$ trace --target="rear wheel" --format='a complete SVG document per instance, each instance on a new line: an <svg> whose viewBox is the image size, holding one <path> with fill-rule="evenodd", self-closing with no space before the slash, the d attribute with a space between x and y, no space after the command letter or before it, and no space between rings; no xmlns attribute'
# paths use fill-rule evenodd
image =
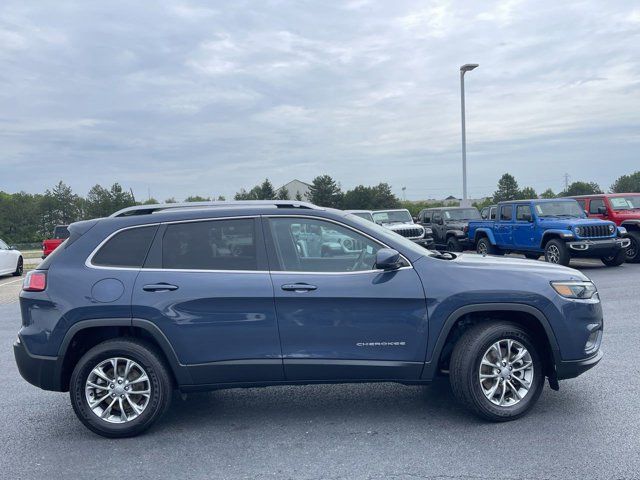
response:
<svg viewBox="0 0 640 480"><path fill-rule="evenodd" d="M447 250L453 252L461 252L464 250L463 249L460 243L457 238L456 238L452 236L447 239Z"/></svg>
<svg viewBox="0 0 640 480"><path fill-rule="evenodd" d="M524 415L534 406L542 391L545 377L542 361L536 345L526 331L518 325L506 322L484 322L471 327L463 334L454 347L450 363L450 381L453 392L457 399L478 416L493 421L507 421L516 419Z"/></svg>
<svg viewBox="0 0 640 480"><path fill-rule="evenodd" d="M621 250L614 255L606 257L600 258L603 264L609 267L613 267L622 265L625 261L627 257L625 250Z"/></svg>
<svg viewBox="0 0 640 480"><path fill-rule="evenodd" d="M631 231L633 232L628 232L628 237L631 243L626 250L626 261L630 263L640 263L640 232L636 231Z"/></svg>
<svg viewBox="0 0 640 480"><path fill-rule="evenodd" d="M16 268L12 275L15 276L22 276L24 269L23 262L23 258L19 256Z"/></svg>
<svg viewBox="0 0 640 480"><path fill-rule="evenodd" d="M92 348L78 361L73 372L70 383L70 397L74 411L83 424L92 431L102 436L114 438L135 436L149 428L166 410L170 402L172 391L172 382L164 363L152 347L142 342L126 339L106 341Z"/></svg>
<svg viewBox="0 0 640 480"><path fill-rule="evenodd" d="M552 239L546 244L545 249L545 260L550 263L568 266L570 262L570 255L567 247L565 243L560 240L556 239Z"/></svg>
<svg viewBox="0 0 640 480"><path fill-rule="evenodd" d="M477 253L483 255L496 255L498 252L498 248L491 244L490 240L486 237L482 237L478 242L476 248Z"/></svg>

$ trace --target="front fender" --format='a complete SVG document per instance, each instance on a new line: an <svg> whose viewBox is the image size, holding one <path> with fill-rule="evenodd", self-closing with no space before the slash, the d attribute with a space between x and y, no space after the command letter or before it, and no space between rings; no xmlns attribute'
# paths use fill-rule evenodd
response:
<svg viewBox="0 0 640 480"><path fill-rule="evenodd" d="M541 241L540 248L543 248L550 236L551 237L558 237L564 240L570 240L574 238L574 234L571 230L563 229L549 229L544 232L542 236Z"/></svg>
<svg viewBox="0 0 640 480"><path fill-rule="evenodd" d="M622 222L620 226L626 228L627 231L640 230L640 219L634 219L630 220L626 220Z"/></svg>

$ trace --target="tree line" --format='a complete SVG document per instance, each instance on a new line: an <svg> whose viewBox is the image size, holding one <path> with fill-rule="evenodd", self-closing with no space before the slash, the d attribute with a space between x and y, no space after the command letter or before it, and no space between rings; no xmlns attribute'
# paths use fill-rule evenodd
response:
<svg viewBox="0 0 640 480"><path fill-rule="evenodd" d="M56 225L65 225L76 221L107 216L116 211L133 205L160 203L154 197L142 202L136 201L132 192L124 190L118 182L107 188L95 184L84 197L77 194L61 180L57 185L41 194L33 194L22 192L12 194L0 191L0 238L9 243L37 243L50 236ZM372 210L395 208L406 208L415 216L423 208L443 206L444 202L412 201L402 201L393 193L389 184L384 182L371 186L359 185L349 190L343 191L339 183L328 175L320 175L313 179L307 199L298 195L295 200L311 202L318 205L331 208ZM480 207L506 200L533 198L552 198L577 195L603 193L600 187L596 182L577 181L570 184L566 190L556 194L550 188L539 194L531 187L521 188L513 175L505 173L500 179L493 195L475 206ZM234 200L289 200L287 191L282 188L275 189L269 179L248 190L242 189L234 196ZM615 193L640 192L640 171L620 177L609 187L609 191ZM211 201L212 197L193 195L186 198L186 202ZM175 203L176 199L172 197L164 200L165 203ZM216 200L225 201L224 196L217 196Z"/></svg>

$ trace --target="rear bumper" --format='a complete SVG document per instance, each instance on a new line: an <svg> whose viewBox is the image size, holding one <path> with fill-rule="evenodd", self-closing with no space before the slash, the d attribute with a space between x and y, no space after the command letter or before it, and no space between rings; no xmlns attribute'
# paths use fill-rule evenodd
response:
<svg viewBox="0 0 640 480"><path fill-rule="evenodd" d="M591 240L587 239L575 241L567 242L569 248L572 256L599 257L614 255L621 250L629 246L630 242L629 238L609 238L611 239L597 240Z"/></svg>
<svg viewBox="0 0 640 480"><path fill-rule="evenodd" d="M556 364L556 374L558 380L574 378L594 367L600 362L603 356L603 350L598 350L595 354L585 359L574 361L561 361Z"/></svg>
<svg viewBox="0 0 640 480"><path fill-rule="evenodd" d="M60 383L60 375L61 363L58 357L53 357L34 355L29 352L23 342L19 338L13 345L14 355L18 369L21 375L25 380L33 385L45 390L58 391L62 391Z"/></svg>

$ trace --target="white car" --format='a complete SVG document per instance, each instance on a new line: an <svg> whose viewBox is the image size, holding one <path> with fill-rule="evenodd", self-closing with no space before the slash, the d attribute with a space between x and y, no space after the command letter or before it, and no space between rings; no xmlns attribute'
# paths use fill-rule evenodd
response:
<svg viewBox="0 0 640 480"><path fill-rule="evenodd" d="M0 239L0 275L11 274L15 276L21 276L23 272L23 259L22 255L19 251L9 247L5 242Z"/></svg>

